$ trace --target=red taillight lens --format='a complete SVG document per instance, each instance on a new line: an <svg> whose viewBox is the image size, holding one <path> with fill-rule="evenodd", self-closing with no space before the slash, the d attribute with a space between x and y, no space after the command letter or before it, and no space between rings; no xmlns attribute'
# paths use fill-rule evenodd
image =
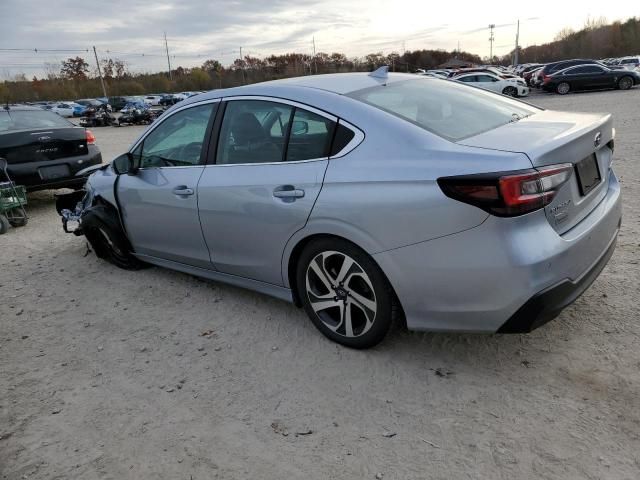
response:
<svg viewBox="0 0 640 480"><path fill-rule="evenodd" d="M552 78L548 75L543 75L543 83L548 83L551 79Z"/></svg>
<svg viewBox="0 0 640 480"><path fill-rule="evenodd" d="M92 131L87 129L86 132L86 141L88 145L92 145L95 144L96 139L95 136L92 132Z"/></svg>
<svg viewBox="0 0 640 480"><path fill-rule="evenodd" d="M559 187L570 178L573 170L572 164L563 164L532 170L443 178L438 179L438 183L445 194L451 198L476 206L496 216L517 216L537 210L549 204L555 196Z"/></svg>

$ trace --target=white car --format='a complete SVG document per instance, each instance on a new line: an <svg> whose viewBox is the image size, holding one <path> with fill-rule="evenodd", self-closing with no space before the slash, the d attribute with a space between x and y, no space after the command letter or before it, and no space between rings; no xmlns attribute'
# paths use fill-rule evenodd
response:
<svg viewBox="0 0 640 480"><path fill-rule="evenodd" d="M631 56L627 57L620 58L616 64L628 70L637 70L640 66L640 56Z"/></svg>
<svg viewBox="0 0 640 480"><path fill-rule="evenodd" d="M53 106L50 110L55 113L63 117L73 117L74 109L74 104L70 102L66 103L58 103Z"/></svg>
<svg viewBox="0 0 640 480"><path fill-rule="evenodd" d="M163 97L160 95L149 95L144 97L144 102L148 104L153 106L157 106L160 105L160 101Z"/></svg>
<svg viewBox="0 0 640 480"><path fill-rule="evenodd" d="M503 79L496 75L485 73L469 73L455 77L454 80L468 84L514 97L521 97L528 96L529 92L529 88L524 83L523 79Z"/></svg>

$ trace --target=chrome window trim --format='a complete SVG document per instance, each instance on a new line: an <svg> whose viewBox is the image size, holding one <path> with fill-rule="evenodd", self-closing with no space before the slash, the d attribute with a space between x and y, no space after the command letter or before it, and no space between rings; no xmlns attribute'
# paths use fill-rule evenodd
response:
<svg viewBox="0 0 640 480"><path fill-rule="evenodd" d="M357 147L364 141L365 137L364 132L357 127L341 119L340 118L338 123L343 125L349 129L354 133L354 136L350 142L341 150L334 155L329 157L329 159L334 159L342 157L346 155L352 151Z"/></svg>
<svg viewBox="0 0 640 480"><path fill-rule="evenodd" d="M300 108L319 115L332 121L337 123L339 117L324 111L303 103L277 97L272 97L261 95L243 95L241 96L223 97L224 101L252 100L257 101L264 101L274 103L279 103Z"/></svg>
<svg viewBox="0 0 640 480"><path fill-rule="evenodd" d="M323 161L328 161L330 157L320 157L318 158L295 161L266 162L246 163L219 164L210 164L204 165L205 168L214 167L234 167L253 166L276 165L282 165L297 164L314 162Z"/></svg>

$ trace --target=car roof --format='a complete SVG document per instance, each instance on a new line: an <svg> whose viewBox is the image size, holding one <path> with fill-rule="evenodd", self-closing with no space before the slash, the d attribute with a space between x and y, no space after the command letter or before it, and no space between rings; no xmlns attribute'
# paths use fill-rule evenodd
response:
<svg viewBox="0 0 640 480"><path fill-rule="evenodd" d="M601 65L596 63L585 63L587 64L583 64L573 65L568 67L564 69L562 69L554 73L554 74L558 74L566 71L582 67L589 66L594 66L600 68L606 68Z"/></svg>
<svg viewBox="0 0 640 480"><path fill-rule="evenodd" d="M20 104L15 104L17 105L9 105L8 111L44 111L42 108ZM0 106L0 111L5 111L7 110L5 105L1 105L3 106Z"/></svg>
<svg viewBox="0 0 640 480"><path fill-rule="evenodd" d="M301 87L322 90L342 95L355 91L386 84L385 85L408 80L413 80L424 77L413 74L401 73L389 73L384 77L373 77L367 72L354 72L350 73L327 74L288 78L264 82L235 88L214 90L197 96L197 101L231 95L241 95L249 90L258 89L263 90L267 87Z"/></svg>

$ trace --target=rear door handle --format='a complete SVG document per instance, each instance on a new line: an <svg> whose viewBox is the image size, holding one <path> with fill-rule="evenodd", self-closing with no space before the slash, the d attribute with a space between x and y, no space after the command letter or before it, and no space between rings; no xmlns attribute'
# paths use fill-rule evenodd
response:
<svg viewBox="0 0 640 480"><path fill-rule="evenodd" d="M180 196L189 196L194 194L194 190L183 185L174 188L173 191L174 194Z"/></svg>
<svg viewBox="0 0 640 480"><path fill-rule="evenodd" d="M292 185L281 185L283 186L276 187L273 192L273 196L277 198L290 199L301 198L305 196L305 191L301 189L297 189Z"/></svg>

